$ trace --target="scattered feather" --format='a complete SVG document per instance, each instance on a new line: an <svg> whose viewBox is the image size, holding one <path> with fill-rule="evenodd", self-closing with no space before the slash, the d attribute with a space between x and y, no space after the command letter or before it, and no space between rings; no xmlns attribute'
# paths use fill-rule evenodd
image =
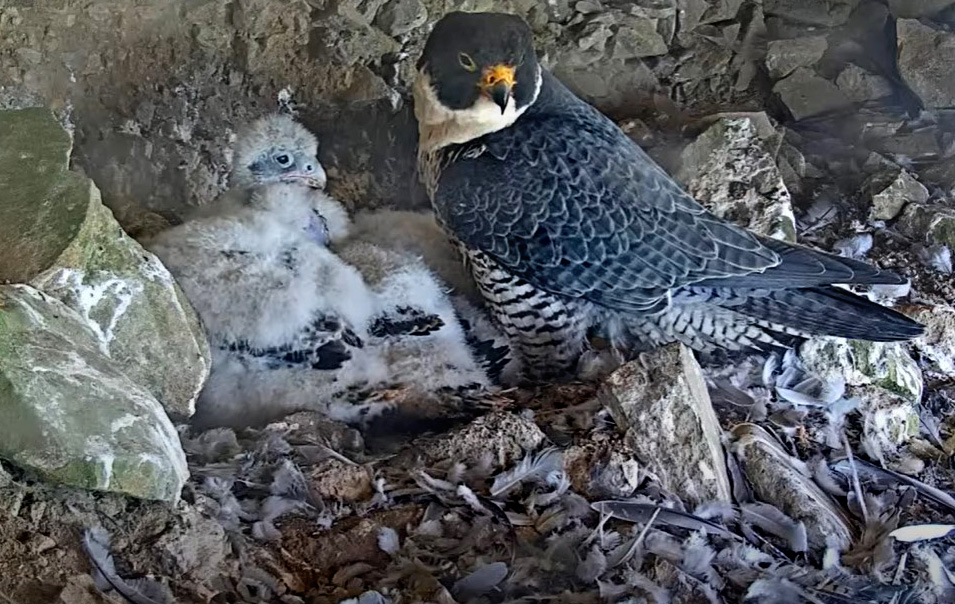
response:
<svg viewBox="0 0 955 604"><path fill-rule="evenodd" d="M601 548L595 545L591 548L586 557L578 565L576 571L576 575L579 580L586 584L595 583L606 571L608 567L607 559Z"/></svg>
<svg viewBox="0 0 955 604"><path fill-rule="evenodd" d="M339 604L392 604L392 600L384 596L376 590L370 590L363 593L358 597L341 600Z"/></svg>
<svg viewBox="0 0 955 604"><path fill-rule="evenodd" d="M571 484L569 477L562 471L554 471L547 475L545 482L547 485L553 487L553 491L541 493L533 493L527 500L527 506L533 508L549 506L559 500L569 489Z"/></svg>
<svg viewBox="0 0 955 604"><path fill-rule="evenodd" d="M492 512L493 511L487 508L475 492L467 486L462 484L457 487L456 491L458 496L459 496L475 511L483 514Z"/></svg>
<svg viewBox="0 0 955 604"><path fill-rule="evenodd" d="M458 602L465 602L490 592L503 582L507 576L509 571L507 564L500 562L495 562L481 567L456 582L451 589L452 594Z"/></svg>
<svg viewBox="0 0 955 604"><path fill-rule="evenodd" d="M739 536L716 524L683 512L663 508L657 505L622 501L601 501L591 504L592 508L600 513L609 515L614 518L630 522L646 524L655 514L657 523L698 531L704 531L728 538L740 540Z"/></svg>
<svg viewBox="0 0 955 604"><path fill-rule="evenodd" d="M396 531L390 527L382 527L379 532L378 537L378 545L381 550L390 555L396 555L400 549L400 538Z"/></svg>
<svg viewBox="0 0 955 604"><path fill-rule="evenodd" d="M868 233L863 233L838 241L834 246L834 250L841 256L859 260L863 259L872 248L874 240L872 235Z"/></svg>
<svg viewBox="0 0 955 604"><path fill-rule="evenodd" d="M925 266L944 274L952 274L953 270L953 263L951 249L945 245L935 245L928 247L924 247L919 250L919 257Z"/></svg>
<svg viewBox="0 0 955 604"><path fill-rule="evenodd" d="M866 481L875 483L884 487L902 484L914 487L921 495L955 512L955 498L941 490L899 473L873 465L863 460L855 459L853 465L847 460L841 460L831 465L831 469L843 476L851 478L853 474L853 466L860 476L864 477Z"/></svg>
<svg viewBox="0 0 955 604"><path fill-rule="evenodd" d="M712 563L716 555L715 551L709 546L703 533L693 532L683 544L683 554L680 565L683 570L698 579L706 582L708 586L718 589L722 588L723 583Z"/></svg>
<svg viewBox="0 0 955 604"><path fill-rule="evenodd" d="M731 522L735 522L738 517L738 512L731 503L722 501L714 501L702 504L693 511L693 515L705 520L718 519L725 524Z"/></svg>
<svg viewBox="0 0 955 604"><path fill-rule="evenodd" d="M261 602L271 600L277 586L274 582L271 585L257 577L249 576L243 576L238 582L235 589L245 602Z"/></svg>
<svg viewBox="0 0 955 604"><path fill-rule="evenodd" d="M741 521L751 523L766 532L781 538L787 542L791 551L799 553L807 551L808 547L806 527L803 522L796 522L776 507L766 503L749 503L741 505Z"/></svg>
<svg viewBox="0 0 955 604"><path fill-rule="evenodd" d="M947 590L955 587L955 577L952 572L945 565L934 549L925 546L914 548L914 555L925 567L926 573L930 582L939 588Z"/></svg>
<svg viewBox="0 0 955 604"><path fill-rule="evenodd" d="M181 441L185 452L189 454L193 463L208 464L223 462L231 459L242 451L234 431L228 428L213 428L203 432L195 438L182 437Z"/></svg>
<svg viewBox="0 0 955 604"><path fill-rule="evenodd" d="M126 581L117 574L114 561L109 550L110 540L109 535L103 527L97 526L85 530L82 545L94 569L93 576L96 585L104 594L114 591L131 604L173 604L174 600L167 587L156 581L145 579Z"/></svg>
<svg viewBox="0 0 955 604"><path fill-rule="evenodd" d="M670 604L671 600L671 596L669 591L663 588L641 573L636 571L633 571L627 574L626 578L630 585L647 593L652 597L655 604Z"/></svg>
<svg viewBox="0 0 955 604"><path fill-rule="evenodd" d="M846 386L845 379L840 377L832 380L824 381L815 377L809 377L794 384L790 387L778 386L774 390L784 399L792 404L827 408L844 396Z"/></svg>
<svg viewBox="0 0 955 604"><path fill-rule="evenodd" d="M272 495L281 496L292 499L303 500L307 497L308 491L307 482L300 469L289 459L283 459L279 464L273 475L272 483L270 486L270 491Z"/></svg>
<svg viewBox="0 0 955 604"><path fill-rule="evenodd" d="M815 481L827 494L839 497L844 497L848 494L845 489L841 488L832 475L829 467L824 458L820 456L815 461L810 463Z"/></svg>
<svg viewBox="0 0 955 604"><path fill-rule="evenodd" d="M778 354L771 354L766 359L763 365L761 376L762 383L765 388L773 388L775 385L774 375L780 364L780 360Z"/></svg>
<svg viewBox="0 0 955 604"><path fill-rule="evenodd" d="M897 285L880 284L871 286L868 293L868 298L873 301L880 302L888 302L908 296L911 290L911 281L907 280L905 283Z"/></svg>
<svg viewBox="0 0 955 604"><path fill-rule="evenodd" d="M599 597L606 601L614 601L618 600L632 591L632 587L625 585L597 580L598 592Z"/></svg>
<svg viewBox="0 0 955 604"><path fill-rule="evenodd" d="M815 604L823 604L820 600L812 596L800 587L787 580L779 578L765 578L756 580L751 584L744 597L744 602L757 602L761 604L793 604L806 601Z"/></svg>
<svg viewBox="0 0 955 604"><path fill-rule="evenodd" d="M841 564L840 560L841 556L840 551L840 545L836 539L827 539L827 546L824 552L823 559L823 570L828 571L841 569Z"/></svg>
<svg viewBox="0 0 955 604"><path fill-rule="evenodd" d="M562 454L558 448L548 448L534 456L528 455L514 468L498 476L491 485L490 491L491 497L499 497L524 482L529 481L539 482L543 480L550 474L562 470Z"/></svg>
<svg viewBox="0 0 955 604"><path fill-rule="evenodd" d="M764 401L754 397L749 393L737 387L726 379L716 379L708 386L713 405L729 405L738 409L745 410L747 421L763 421L767 415L767 409Z"/></svg>
<svg viewBox="0 0 955 604"><path fill-rule="evenodd" d="M726 461L728 474L730 478L733 496L734 501L739 504L746 503L753 501L754 497L749 481L747 480L737 457L724 441L723 445L724 457Z"/></svg>
<svg viewBox="0 0 955 604"><path fill-rule="evenodd" d="M281 539L281 533L274 525L274 521L285 514L302 508L304 504L300 501L288 499L277 496L270 496L263 501L259 510L260 521L254 523L252 529L253 537L261 541L273 542Z"/></svg>
<svg viewBox="0 0 955 604"><path fill-rule="evenodd" d="M955 530L955 525L949 524L919 524L902 527L894 530L888 535L900 541L909 543L937 539L945 538Z"/></svg>

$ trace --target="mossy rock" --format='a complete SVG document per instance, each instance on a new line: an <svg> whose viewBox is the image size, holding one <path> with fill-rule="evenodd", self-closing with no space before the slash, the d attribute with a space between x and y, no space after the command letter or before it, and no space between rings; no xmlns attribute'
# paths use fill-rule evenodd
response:
<svg viewBox="0 0 955 604"><path fill-rule="evenodd" d="M194 411L195 400L209 373L210 359L208 343L194 311L168 271L160 262L123 231L108 208L102 204L99 192L91 180L67 169L72 140L49 110L36 108L0 112L0 230L0 281L29 284L56 297L89 321L106 352L134 382L146 387L176 417L189 417Z"/></svg>
<svg viewBox="0 0 955 604"><path fill-rule="evenodd" d="M916 403L920 401L923 393L924 381L920 367L910 354L906 343L892 342L888 343L820 337L809 340L800 348L800 358L809 372L822 376L836 375L845 377L847 384L851 386L876 386L898 396L907 401Z"/></svg>
<svg viewBox="0 0 955 604"><path fill-rule="evenodd" d="M81 488L119 492L139 498L176 501L189 474L177 432L160 404L149 391L129 378L118 364L104 352L101 339L85 319L57 299L27 285L0 285L0 455L53 481Z"/></svg>

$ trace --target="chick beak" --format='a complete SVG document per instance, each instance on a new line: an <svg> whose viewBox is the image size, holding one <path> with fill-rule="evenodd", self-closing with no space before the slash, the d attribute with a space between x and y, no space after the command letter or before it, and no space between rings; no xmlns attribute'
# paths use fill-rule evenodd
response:
<svg viewBox="0 0 955 604"><path fill-rule="evenodd" d="M313 189L324 190L327 183L327 176L323 168L319 165L309 165L304 169L287 173L280 179L284 182L292 182L301 183Z"/></svg>
<svg viewBox="0 0 955 604"><path fill-rule="evenodd" d="M513 87L516 83L515 76L515 68L505 65L496 65L485 70L483 73L480 86L486 95L497 105L501 108L501 113L504 114L511 96Z"/></svg>

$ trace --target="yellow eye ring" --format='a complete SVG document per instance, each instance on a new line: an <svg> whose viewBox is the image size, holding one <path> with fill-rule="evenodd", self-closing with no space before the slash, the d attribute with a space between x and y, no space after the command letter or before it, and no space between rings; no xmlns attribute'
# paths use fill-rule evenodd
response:
<svg viewBox="0 0 955 604"><path fill-rule="evenodd" d="M461 51L458 55L459 64L468 72L474 72L477 70L477 66L475 62L470 55Z"/></svg>

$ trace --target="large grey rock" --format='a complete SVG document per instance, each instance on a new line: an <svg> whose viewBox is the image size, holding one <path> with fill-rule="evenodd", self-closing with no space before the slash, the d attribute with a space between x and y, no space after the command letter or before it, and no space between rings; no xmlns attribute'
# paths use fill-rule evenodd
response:
<svg viewBox="0 0 955 604"><path fill-rule="evenodd" d="M955 308L944 305L930 307L919 307L906 309L906 313L913 318L926 326L925 334L915 341L915 346L923 360L928 362L928 371L936 373L948 378L955 378Z"/></svg>
<svg viewBox="0 0 955 604"><path fill-rule="evenodd" d="M898 18L912 18L929 17L937 14L946 8L955 4L955 0L888 0L889 9L892 15Z"/></svg>
<svg viewBox="0 0 955 604"><path fill-rule="evenodd" d="M763 139L756 119L748 117L726 117L718 120L683 151L676 177L693 196L718 216L746 227L765 236L791 241L795 241L795 222L791 198L772 153ZM757 114L770 128L765 115Z"/></svg>
<svg viewBox="0 0 955 604"><path fill-rule="evenodd" d="M889 96L893 93L893 89L888 79L882 76L868 72L857 65L849 64L839 74L836 79L836 86L851 100L858 103L880 99Z"/></svg>
<svg viewBox="0 0 955 604"><path fill-rule="evenodd" d="M808 68L799 67L792 74L776 83L773 89L790 111L794 119L798 120L825 112L841 109L851 105L851 100L832 82L820 76Z"/></svg>
<svg viewBox="0 0 955 604"><path fill-rule="evenodd" d="M732 430L733 448L758 499L776 506L792 518L805 524L809 541L814 548L821 549L830 544L842 551L853 541L852 523L840 506L816 485L808 468L799 460L789 455L769 433L755 424L740 424Z"/></svg>
<svg viewBox="0 0 955 604"><path fill-rule="evenodd" d="M874 175L864 184L864 188L872 197L872 207L870 211L870 217L875 220L889 220L897 217L908 203L925 203L929 198L929 193L925 186L918 182L910 173L903 169L898 168L892 171Z"/></svg>
<svg viewBox="0 0 955 604"><path fill-rule="evenodd" d="M99 191L90 180L67 169L72 139L48 111L41 108L0 112L0 243L0 281L28 283L60 299L90 322L104 351L123 368L132 380L148 388L172 414L183 417L193 414L195 400L209 372L210 355L204 333L186 298L159 260L127 235L100 200Z"/></svg>
<svg viewBox="0 0 955 604"><path fill-rule="evenodd" d="M691 506L712 500L731 501L731 492L721 440L721 429L712 406L700 367L689 349L680 344L673 344L645 354L611 374L599 390L599 399L610 411L627 442L647 468L659 478L663 487L681 497Z"/></svg>
<svg viewBox="0 0 955 604"><path fill-rule="evenodd" d="M623 21L617 28L616 33L613 37L613 59L624 60L666 54L668 50L666 42L656 29L655 20L630 18Z"/></svg>
<svg viewBox="0 0 955 604"><path fill-rule="evenodd" d="M926 166L922 166L919 170L919 175L925 182L939 187L951 198L955 198L955 157L947 157Z"/></svg>
<svg viewBox="0 0 955 604"><path fill-rule="evenodd" d="M822 2L799 0L765 0L762 5L767 16L779 17L797 23L829 27L835 27L846 22L854 8L858 5L860 0L829 0Z"/></svg>
<svg viewBox="0 0 955 604"><path fill-rule="evenodd" d="M421 0L395 0L386 4L378 14L375 23L388 34L395 36L407 33L423 25L427 21L428 15L427 10Z"/></svg>
<svg viewBox="0 0 955 604"><path fill-rule="evenodd" d="M1 285L0 290L0 455L55 481L82 488L113 491L143 498L176 501L189 474L176 431L158 401L144 388L126 376L119 364L110 359L103 349L101 336L84 318L58 300L27 285Z"/></svg>
<svg viewBox="0 0 955 604"><path fill-rule="evenodd" d="M930 244L946 245L955 250L955 209L944 205L932 205L920 203L910 203L905 209L899 221L898 226L899 231L915 240Z"/></svg>
<svg viewBox="0 0 955 604"><path fill-rule="evenodd" d="M896 26L897 34L898 66L901 74L906 83L921 99L927 107L955 107L955 80L952 76L951 66L955 63L955 34L938 30L913 19L899 19Z"/></svg>
<svg viewBox="0 0 955 604"><path fill-rule="evenodd" d="M790 74L799 67L808 67L817 63L822 57L829 45L825 36L810 36L800 38L776 40L771 41L768 45L765 61L766 67L772 79L780 79Z"/></svg>
<svg viewBox="0 0 955 604"><path fill-rule="evenodd" d="M891 342L875 342L824 337L818 337L809 340L801 346L799 355L808 372L829 379L843 377L848 386L875 386L891 392L909 401L920 402L924 387L924 380L918 364L911 356L905 343Z"/></svg>
<svg viewBox="0 0 955 604"><path fill-rule="evenodd" d="M737 14L742 4L742 0L677 0L677 5L680 17L679 21L681 30L688 31L695 29L698 25L725 21L733 19Z"/></svg>

